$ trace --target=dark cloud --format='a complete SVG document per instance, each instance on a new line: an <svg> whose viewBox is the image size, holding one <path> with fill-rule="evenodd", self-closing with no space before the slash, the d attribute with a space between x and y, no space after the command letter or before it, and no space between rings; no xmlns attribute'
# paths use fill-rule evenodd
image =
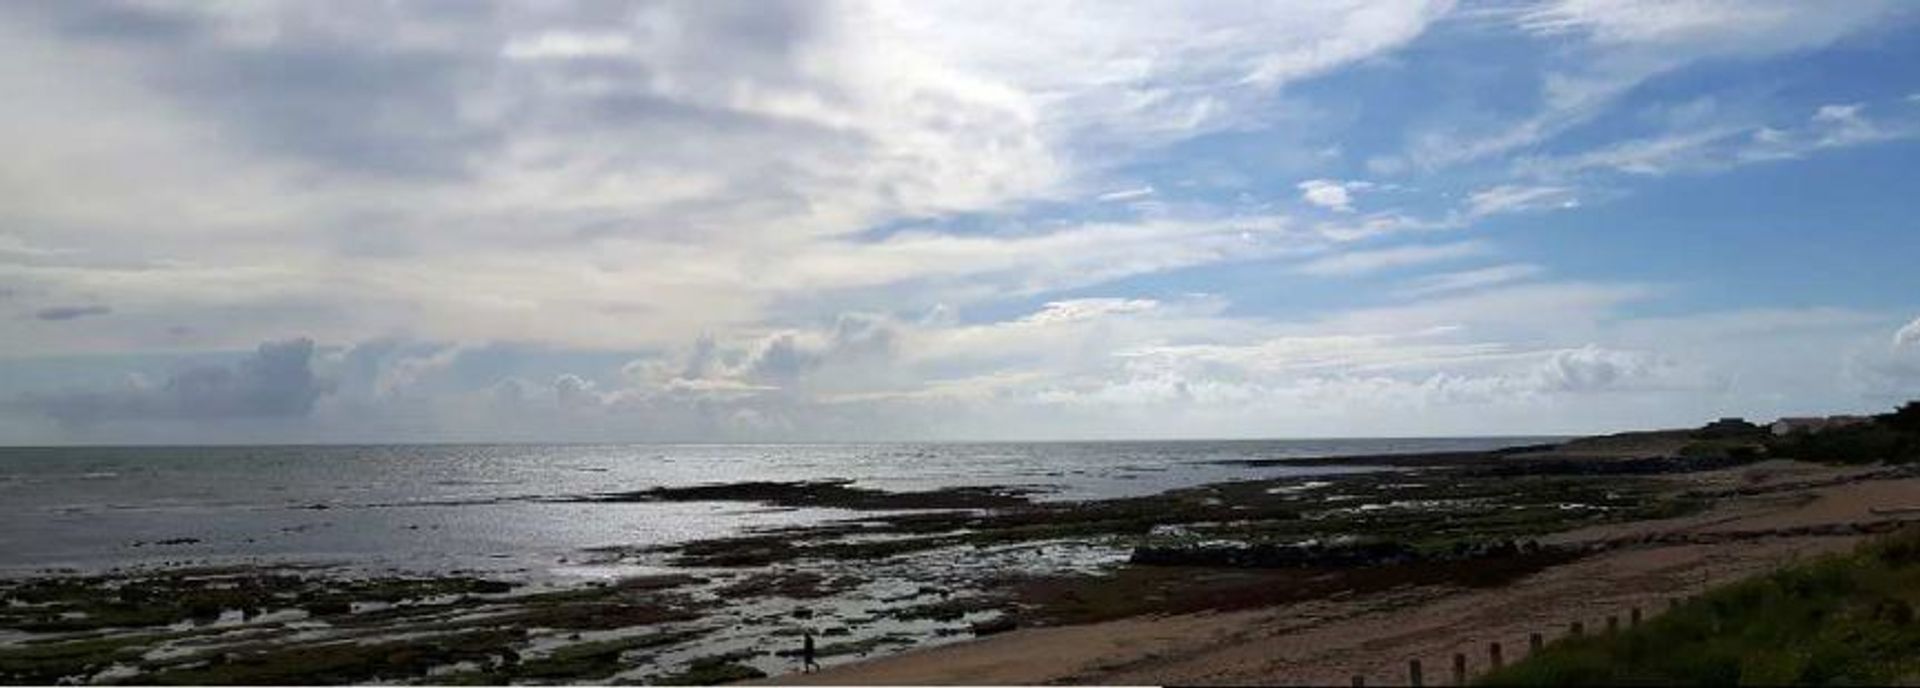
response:
<svg viewBox="0 0 1920 688"><path fill-rule="evenodd" d="M199 23L191 17L165 11L161 9L128 3L63 2L50 4L40 9L52 12L52 23L61 32L83 37L138 42L161 43L193 38L200 28Z"/></svg>
<svg viewBox="0 0 1920 688"><path fill-rule="evenodd" d="M313 373L314 341L305 338L261 344L253 354L230 366L201 366L180 371L159 385L133 385L115 390L26 395L20 404L65 423L84 424L123 419L170 419L193 420L300 417L309 414L318 398L330 390L330 385Z"/></svg>
<svg viewBox="0 0 1920 688"><path fill-rule="evenodd" d="M27 10L43 13L47 27L62 36L132 53L153 69L154 86L189 108L209 117L226 132L264 152L290 156L330 168L377 174L444 177L461 175L470 154L497 141L486 127L462 126L460 93L484 90L493 45L490 7L463 8L432 3L408 3L408 7L332 6L318 12L296 7L251 17L251 21L272 22L272 40L233 40L235 18L222 9L198 5L164 7L111 3L52 3ZM435 47L400 45L388 34L424 24L460 37Z"/></svg>
<svg viewBox="0 0 1920 688"><path fill-rule="evenodd" d="M89 305L87 306L57 306L40 309L33 314L35 318L45 321L64 321L77 319L85 317L106 315L111 313L111 308L104 305Z"/></svg>
<svg viewBox="0 0 1920 688"><path fill-rule="evenodd" d="M780 138L825 139L837 135L833 129L807 126L722 105L740 85L792 84L806 79L793 57L819 30L819 8L809 3L558 3L537 7L475 0L470 2L337 3L243 11L197 4L158 6L126 2L53 3L10 9L36 16L54 35L134 55L151 68L151 86L255 149L339 171L435 178L464 178L473 161L499 151L511 128L636 134L645 160L668 154L687 161L713 154L711 137L688 135L736 130ZM675 28L657 56L569 59L521 69L500 58L503 45L532 29L601 33L632 22L635 14L648 14ZM691 100L665 98L651 91L662 77L697 86L701 95ZM576 88L583 79L601 85L593 90Z"/></svg>
<svg viewBox="0 0 1920 688"><path fill-rule="evenodd" d="M838 366L842 374L849 372L847 368L870 364L884 364L893 351L897 335L895 324L885 318L858 314L846 314L837 319L826 341L815 344L805 343L791 333L779 334L766 341L750 361L747 372L749 379L788 386L804 376L826 366Z"/></svg>
<svg viewBox="0 0 1920 688"><path fill-rule="evenodd" d="M459 127L458 96L471 77L460 60L448 55L422 52L362 53L316 41L313 45L290 45L223 51L204 71L181 72L175 91L215 110L261 147L335 167L369 172L408 175L456 176L463 172L465 157L495 140L489 131Z"/></svg>
<svg viewBox="0 0 1920 688"><path fill-rule="evenodd" d="M791 334L782 334L767 343L753 362L750 373L754 378L785 383L790 383L819 362L819 353L802 349Z"/></svg>

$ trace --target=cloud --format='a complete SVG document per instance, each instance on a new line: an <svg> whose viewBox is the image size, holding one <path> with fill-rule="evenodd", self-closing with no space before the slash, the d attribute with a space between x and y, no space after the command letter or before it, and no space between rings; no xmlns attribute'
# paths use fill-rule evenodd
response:
<svg viewBox="0 0 1920 688"><path fill-rule="evenodd" d="M609 402L610 398L597 390L597 384L573 374L564 374L557 377L552 384L556 402L560 408L571 410L587 408L598 408Z"/></svg>
<svg viewBox="0 0 1920 688"><path fill-rule="evenodd" d="M1096 197L1096 201L1107 202L1119 202L1132 201L1150 197L1155 194L1155 188L1149 185L1140 187L1119 190L1103 193Z"/></svg>
<svg viewBox="0 0 1920 688"><path fill-rule="evenodd" d="M1646 355L1632 352L1612 351L1589 345L1579 348L1553 352L1536 370L1541 388L1550 391L1575 392L1596 392L1618 387L1649 375L1656 364Z"/></svg>
<svg viewBox="0 0 1920 688"><path fill-rule="evenodd" d="M1506 252L1474 226L1495 215L1567 208L1660 175L1705 172L1920 134L1906 85L1811 102L1786 60L1915 14L1901 3L1564 1L1455 7L1446 1L982 5L970 1L727 4L561 2L269 3L85 2L0 4L0 91L24 95L0 110L0 290L24 315L86 317L84 327L21 321L0 343L0 392L42 424L165 425L212 436L270 418L318 438L836 438L931 434L1387 432L1334 421L1386 417L1424 431L1687 416L1717 403L1710 381L1806 400L1834 387L1777 350L1886 349L1887 322L1838 334L1762 336L1704 317L1652 322L1623 305L1662 298L1656 312L1688 311L1687 291L1614 281L1554 282L1540 264L1453 265ZM206 351L235 351L296 332L335 344L267 376L265 348L242 363L209 367ZM1332 301L1204 296L1189 292L1245 293L1247 274L1279 294L1321 278L1395 272ZM63 393L49 355L100 362ZM1738 77L1763 71L1786 82L1756 91ZM146 355L184 366L171 377Z"/></svg>
<svg viewBox="0 0 1920 688"><path fill-rule="evenodd" d="M1920 317L1899 329L1893 336L1893 346L1896 350L1908 348L1920 349Z"/></svg>
<svg viewBox="0 0 1920 688"><path fill-rule="evenodd" d="M1920 120L1900 113L1882 121L1866 117L1864 104L1824 104L1800 122L1777 127L1717 124L1695 129L1667 132L1655 136L1628 140L1572 155L1555 157L1538 156L1518 159L1513 166L1518 173L1557 178L1595 169L1645 176L1658 176L1687 172L1710 172L1756 163L1798 159L1819 151L1920 136Z"/></svg>
<svg viewBox="0 0 1920 688"><path fill-rule="evenodd" d="M67 321L86 317L106 315L112 312L110 307L103 305L89 305L85 306L57 306L40 309L34 313L34 318L45 321Z"/></svg>
<svg viewBox="0 0 1920 688"><path fill-rule="evenodd" d="M1842 376L1858 393L1883 405L1905 403L1920 395L1920 317L1896 329L1888 346L1863 347L1847 352Z"/></svg>
<svg viewBox="0 0 1920 688"><path fill-rule="evenodd" d="M123 388L113 390L28 394L19 401L21 405L67 424L86 425L110 421L153 419L195 421L228 419L301 417L311 412L317 400L330 389L328 383L316 377L311 367L315 345L309 338L262 343L255 352L231 366L197 366L175 373L158 386L135 379Z"/></svg>
<svg viewBox="0 0 1920 688"><path fill-rule="evenodd" d="M269 419L297 429L290 437L309 441L534 440L562 436L584 441L728 441L1020 437L1311 436L1352 433L1487 433L1525 427L1548 431L1590 431L1655 423L1666 414L1699 420L1724 415L1727 398L1760 405L1781 387L1775 376L1819 371L1804 350L1844 350L1835 340L1873 324L1884 353L1885 324L1859 314L1793 311L1660 319L1624 318L1618 305L1645 296L1589 285L1530 282L1442 295L1411 304L1288 319L1240 316L1216 297L1065 299L992 320L910 319L855 312L814 324L695 338L678 347L643 353L580 352L505 343L458 345L390 339L308 353L303 342L273 344L231 366L193 365L159 385L136 382L99 392L27 394L33 410L97 439L142 439L128 429L165 424L211 439L247 437L243 429ZM1757 358L1753 347L1728 349L1725 342L1765 342Z"/></svg>
<svg viewBox="0 0 1920 688"><path fill-rule="evenodd" d="M1820 47L1852 35L1912 19L1913 7L1897 0L1865 0L1832 6L1780 0L1733 2L1721 0L1550 0L1477 9L1470 14L1494 18L1555 45L1528 86L1540 90L1539 105L1522 116L1442 122L1414 133L1406 157L1417 166L1432 170L1492 158L1541 144L1611 112L1641 84L1702 61L1754 59Z"/></svg>
<svg viewBox="0 0 1920 688"><path fill-rule="evenodd" d="M1342 181L1326 179L1312 179L1300 183L1296 186L1301 192L1301 198L1309 204L1340 212L1353 212L1352 197L1353 191L1371 188L1373 184L1362 181Z"/></svg>
<svg viewBox="0 0 1920 688"><path fill-rule="evenodd" d="M0 90L35 94L0 114L10 153L0 166L11 187L0 223L23 246L59 245L70 254L36 256L28 277L54 294L89 294L156 321L201 323L201 345L240 346L283 332L288 325L241 315L299 312L300 330L343 342L408 331L446 340L510 339L530 330L574 347L651 347L766 320L789 304L817 302L815 291L927 281L887 265L900 252L953 248L982 258L1081 242L1086 232L1045 241L1041 229L1000 237L919 225L912 242L876 240L870 230L965 214L1006 217L1032 205L1090 196L1087 185L1140 156L1197 136L1259 125L1284 86L1367 60L1416 39L1451 3L1403 0L1371 4L1233 2L1115 8L1091 3L983 11L975 3L782 3L746 8L696 3L374 4L318 9L289 4L70 3L1 6L0 43L14 68L0 75ZM1255 255L1232 229L1202 239L1154 225L1121 250L1103 251L1115 269L1085 269L1059 280L1018 269L966 269L942 290L899 289L922 309L937 301L977 300ZM162 326L129 321L84 343L96 351L151 347ZM11 354L66 352L72 341L40 334L0 344ZM1227 224L1213 207L1173 213L1176 222ZM797 254L811 263L780 280L754 280ZM632 327L632 313L644 310L650 326Z"/></svg>
<svg viewBox="0 0 1920 688"><path fill-rule="evenodd" d="M1677 46L1688 51L1717 54L1760 54L1824 44L1905 10L1901 3L1869 0L1830 7L1812 7L1790 0L1731 1L1721 0L1690 0L1679 2L1656 0L1555 0L1520 10L1516 20L1523 28L1542 35L1584 34L1602 45Z"/></svg>
<svg viewBox="0 0 1920 688"><path fill-rule="evenodd" d="M1832 104L1820 106L1812 117L1813 121L1817 122L1846 124L1859 122L1860 118L1860 113L1865 104L1857 103L1851 104Z"/></svg>
<svg viewBox="0 0 1920 688"><path fill-rule="evenodd" d="M904 295L900 285L962 281L997 286L1000 294L1022 294L1094 284L1123 277L1222 262L1257 259L1306 252L1322 242L1295 228L1284 216L1242 216L1219 218L1159 218L1128 222L1094 222L1052 227L1033 232L961 236L925 231L902 231L879 241L825 243L788 256L757 276L762 283L796 291L887 287L893 299ZM941 301L951 302L968 298L963 292L938 292Z"/></svg>
<svg viewBox="0 0 1920 688"><path fill-rule="evenodd" d="M1048 302L1042 309L1023 318L1022 322L1047 325L1085 321L1118 314L1143 313L1160 307L1159 302L1149 299L1089 298L1075 300Z"/></svg>
<svg viewBox="0 0 1920 688"><path fill-rule="evenodd" d="M1533 186L1501 185L1480 190L1471 194L1468 205L1468 213L1473 216L1481 216L1541 209L1569 209L1579 206L1579 201L1572 189L1560 186Z"/></svg>
<svg viewBox="0 0 1920 688"><path fill-rule="evenodd" d="M1400 290L1401 294L1412 297L1420 297L1492 286L1513 282L1541 274L1544 270L1540 266L1529 264L1506 264L1484 268L1425 276L1412 281L1408 286Z"/></svg>
<svg viewBox="0 0 1920 688"><path fill-rule="evenodd" d="M571 59L601 57L619 57L633 55L638 48L630 36L622 33L549 31L529 37L517 37L509 40L501 50L501 55L509 59L522 60L553 59Z"/></svg>
<svg viewBox="0 0 1920 688"><path fill-rule="evenodd" d="M1411 245L1389 248L1338 253L1304 263L1295 269L1300 273L1319 276L1346 276L1366 274L1385 270L1452 260L1485 252L1489 248L1483 242L1465 241L1445 244Z"/></svg>

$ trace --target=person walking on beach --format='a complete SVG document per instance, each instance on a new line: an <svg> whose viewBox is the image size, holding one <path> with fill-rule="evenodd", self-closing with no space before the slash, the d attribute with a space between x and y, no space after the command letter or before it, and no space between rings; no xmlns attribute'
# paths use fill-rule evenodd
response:
<svg viewBox="0 0 1920 688"><path fill-rule="evenodd" d="M803 645L802 649L803 673L811 673L820 669L820 665L816 662L816 654L815 641L811 631L803 631Z"/></svg>

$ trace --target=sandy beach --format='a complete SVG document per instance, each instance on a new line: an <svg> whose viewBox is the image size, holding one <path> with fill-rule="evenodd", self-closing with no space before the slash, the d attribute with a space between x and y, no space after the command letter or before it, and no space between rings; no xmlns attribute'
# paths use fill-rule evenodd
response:
<svg viewBox="0 0 1920 688"><path fill-rule="evenodd" d="M1468 657L1470 675L1488 667L1491 643L1498 643L1507 662L1526 655L1531 633L1551 640L1579 621L1590 634L1604 628L1610 616L1627 625L1635 608L1654 615L1671 599L1771 569L1794 559L1847 549L1868 535L1920 517L1900 510L1920 505L1920 478L1890 470L1770 461L1739 468L1667 477L1676 492L1692 490L1719 496L1710 510L1684 517L1597 526L1557 534L1542 541L1591 547L1600 551L1493 588L1414 586L1241 611L1139 617L1082 625L1022 629L991 637L829 668L817 674L778 676L768 682L796 684L985 684L1008 683L1192 684L1345 684L1358 674L1372 684L1404 683L1410 659L1421 661L1429 684L1447 682L1455 652Z"/></svg>
<svg viewBox="0 0 1920 688"><path fill-rule="evenodd" d="M574 683L716 684L758 680L800 684L1347 684L1357 675L1373 686L1405 683L1416 660L1428 685L1451 683L1456 655L1475 673L1524 656L1534 635L1557 639L1578 622L1591 634L1661 612L1669 601L1920 521L1920 473L1910 465L1832 465L1768 459L1752 451L1753 432L1728 437L1708 428L1605 436L1477 451L1446 450L1295 459L1243 452L1202 455L1163 471L1245 470L1277 472L1106 499L1047 500L1009 486L886 491L843 480L738 482L604 491L541 498L540 504L600 511L722 503L763 511L834 507L847 517L678 542L571 553L632 574L573 584L453 571L427 575L264 563L186 562L101 572L53 571L0 582L0 683L131 682L219 684L412 682L469 684ZM205 533L188 532L126 549L193 547ZM798 674L807 634L815 635L821 673ZM316 521L352 516L343 506L297 511Z"/></svg>

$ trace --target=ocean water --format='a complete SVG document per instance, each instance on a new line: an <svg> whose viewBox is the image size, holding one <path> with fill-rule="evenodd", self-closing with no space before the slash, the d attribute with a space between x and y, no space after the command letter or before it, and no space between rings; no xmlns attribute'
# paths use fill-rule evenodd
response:
<svg viewBox="0 0 1920 688"><path fill-rule="evenodd" d="M857 516L847 510L774 508L739 502L651 503L565 502L565 498L659 487L760 480L850 479L860 486L890 490L919 490L961 486L1017 486L1041 490L1036 499L1087 499L1135 495L1224 480L1315 475L1352 468L1223 465L1236 460L1486 449L1543 441L1548 438L1472 438L1056 443L703 445L434 445L0 448L0 575L22 575L48 569L88 569L183 563L305 563L424 573L460 570L538 578L600 575L591 552L603 548L640 548L777 526L802 525Z"/></svg>

